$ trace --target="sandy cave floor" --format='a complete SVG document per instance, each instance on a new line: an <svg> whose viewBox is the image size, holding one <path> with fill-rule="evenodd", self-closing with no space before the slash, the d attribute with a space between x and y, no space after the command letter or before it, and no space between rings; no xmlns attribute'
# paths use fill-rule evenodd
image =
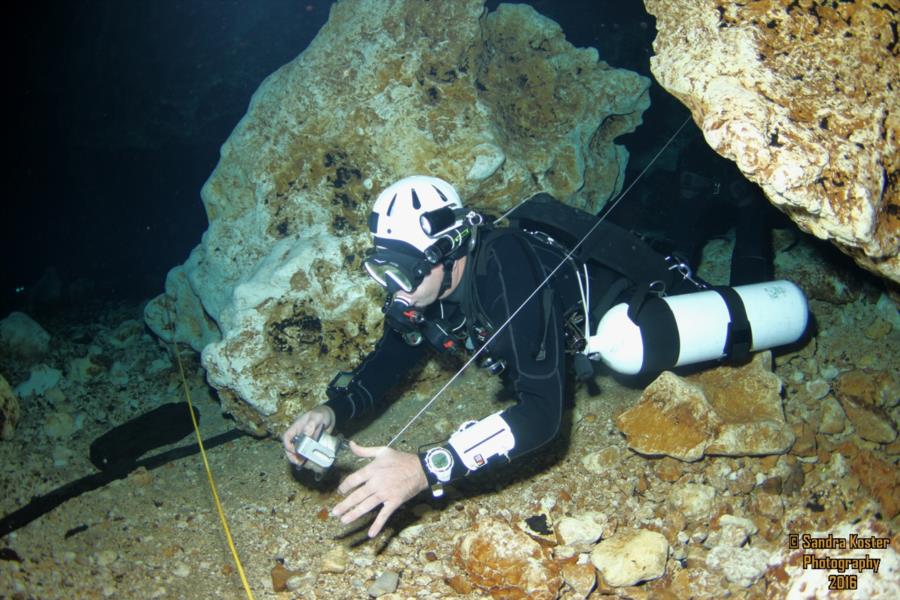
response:
<svg viewBox="0 0 900 600"><path fill-rule="evenodd" d="M896 468L898 443L882 446L863 441L849 429L839 435L819 436L812 457L708 458L692 463L644 457L631 452L613 423L616 415L639 400L640 390L624 387L608 376L598 378L603 394L592 398L581 388L576 395L576 409L568 411L563 438L543 455L487 481L470 482L441 501L420 496L392 518L387 532L371 541L365 539L365 523L347 528L326 514L337 501L336 473L319 484L306 474L293 477L277 440L244 437L210 450L209 458L226 516L255 598L366 598L368 586L385 570L400 574L396 598L480 598L487 594L468 586L453 558L454 538L485 516L496 515L515 523L544 512L552 518L592 510L605 512L618 527L643 526L662 531L673 544L664 578L641 586L616 590L601 585L591 596L676 597L687 572L697 597L779 598L777 568L746 589L704 568L702 544L674 541L682 529L693 539L710 524L685 521L667 510L666 497L676 480L703 481L719 491L717 513L751 514L764 525L753 541L772 550L784 549L789 531L825 531L852 518L880 520L897 545L898 519L885 520L871 490L853 476L835 477L835 454L850 462L856 452L872 453ZM0 540L0 598L245 598L214 505L199 454L151 470L139 469L122 479L73 499ZM37 397L24 402L15 439L0 443L1 510L4 515L27 503L31 497L96 471L87 459L89 442L112 426L160 404L183 398L175 365L151 375L147 365L169 355L141 327L139 307L115 307L87 323L46 323L58 342L49 361L61 368L93 343L108 359L130 364L128 382L115 384L100 378L67 388L62 406ZM776 357L776 371L785 383L785 410L790 422L805 416L809 409L803 386L830 362L840 367L865 366L897 373L898 330L873 338L859 332L878 318L871 298L862 297L849 307L812 301L810 305L821 330L813 345ZM478 411L497 411L478 378L464 378L401 441L402 450L433 439ZM188 384L201 416L201 432L206 439L235 426L221 412L194 359L188 362ZM355 436L361 443L380 444L390 438L429 395L427 390L396 403L386 416ZM799 482L778 492L784 508L766 516L753 513L765 493L757 482L768 477L780 459L802 473ZM48 417L61 410L84 417L81 427L66 440L50 440L43 432ZM273 592L272 571L279 563L292 572L291 591ZM585 470L581 458L601 449L607 469L599 475ZM6 363L6 375L13 385L28 375ZM192 442L189 437L160 451Z"/></svg>

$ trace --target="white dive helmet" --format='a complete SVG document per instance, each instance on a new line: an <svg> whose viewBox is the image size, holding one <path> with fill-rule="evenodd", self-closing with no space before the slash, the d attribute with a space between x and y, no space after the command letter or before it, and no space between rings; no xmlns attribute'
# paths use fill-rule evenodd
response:
<svg viewBox="0 0 900 600"><path fill-rule="evenodd" d="M462 209L463 205L454 187L440 178L418 175L404 178L384 189L376 199L369 217L369 227L375 238L375 245L395 249L406 244L419 252L423 252L435 243L441 232L463 225L463 221L461 217L440 231L433 231L430 236L424 231L420 217L425 213L443 208Z"/></svg>

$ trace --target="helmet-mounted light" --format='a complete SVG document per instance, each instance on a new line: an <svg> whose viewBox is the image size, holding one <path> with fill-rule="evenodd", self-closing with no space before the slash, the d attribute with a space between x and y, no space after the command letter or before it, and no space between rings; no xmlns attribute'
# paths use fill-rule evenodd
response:
<svg viewBox="0 0 900 600"><path fill-rule="evenodd" d="M451 207L444 207L421 214L419 219L421 228L428 236L433 237L444 231L457 226L462 218L469 212L465 209L455 209Z"/></svg>

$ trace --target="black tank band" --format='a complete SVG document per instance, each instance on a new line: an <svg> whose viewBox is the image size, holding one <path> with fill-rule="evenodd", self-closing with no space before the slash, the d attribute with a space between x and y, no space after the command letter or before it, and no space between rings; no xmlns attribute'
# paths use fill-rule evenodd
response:
<svg viewBox="0 0 900 600"><path fill-rule="evenodd" d="M673 367L679 359L680 339L675 318L668 304L662 299L658 297L649 297L643 303L637 315L636 323L640 329L643 347L643 363L641 367L641 372L659 372Z"/></svg>
<svg viewBox="0 0 900 600"><path fill-rule="evenodd" d="M752 345L752 329L748 319L745 306L740 296L733 288L723 286L713 288L722 298L726 305L730 316L725 344L723 351L727 358L740 362L744 361L749 356Z"/></svg>

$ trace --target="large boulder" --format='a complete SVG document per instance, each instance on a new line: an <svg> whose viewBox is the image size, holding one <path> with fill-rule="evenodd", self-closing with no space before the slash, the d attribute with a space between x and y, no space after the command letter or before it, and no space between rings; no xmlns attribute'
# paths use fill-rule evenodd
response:
<svg viewBox="0 0 900 600"><path fill-rule="evenodd" d="M619 415L616 420L617 427L626 437L628 446L639 453L655 456L668 456L684 461L697 461L705 455L756 456L785 453L795 441L795 435L785 420L781 397L782 381L771 369L772 359L770 350L755 354L747 364L739 366L722 366L685 378L665 371L645 389L639 402Z"/></svg>
<svg viewBox="0 0 900 600"><path fill-rule="evenodd" d="M165 293L148 304L145 314L148 325L164 340L189 344L201 354L210 381L242 425L257 432L274 431L299 412L322 400L324 387L336 370L354 362L370 349L380 332L381 292L363 276L360 265L368 240L366 219L375 194L394 180L416 173L440 176L453 183L469 205L499 214L535 192L546 191L576 206L597 210L621 188L628 152L612 140L635 128L649 104L649 79L599 62L595 48L578 49L567 43L559 26L524 5L504 5L488 14L482 0L450 2L342 0L333 5L329 21L302 54L266 79L253 97L247 113L222 148L220 161L201 192L210 226L186 262L169 272Z"/></svg>
<svg viewBox="0 0 900 600"><path fill-rule="evenodd" d="M831 242L855 259L858 264L893 281L900 282L900 189L898 139L900 135L900 107L896 4L872 2L787 2L764 0L743 3L714 0L645 0L646 9L656 17L658 31L650 66L658 81L688 107L710 146L723 156L734 161L745 175L760 185L772 203L791 217L803 229Z"/></svg>

